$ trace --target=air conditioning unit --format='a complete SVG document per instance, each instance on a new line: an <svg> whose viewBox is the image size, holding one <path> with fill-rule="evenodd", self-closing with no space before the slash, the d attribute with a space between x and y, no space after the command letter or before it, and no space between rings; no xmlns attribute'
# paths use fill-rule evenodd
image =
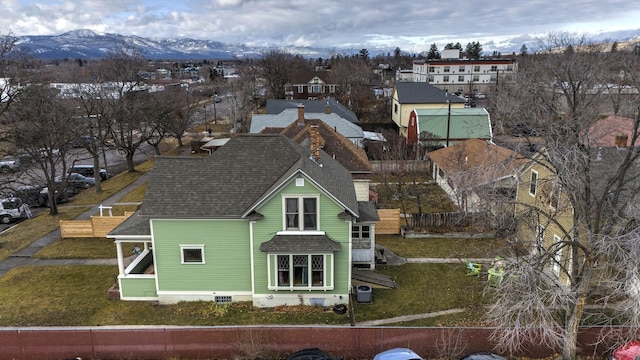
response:
<svg viewBox="0 0 640 360"><path fill-rule="evenodd" d="M360 285L356 287L356 301L359 303L372 303L372 289L370 286L366 285Z"/></svg>

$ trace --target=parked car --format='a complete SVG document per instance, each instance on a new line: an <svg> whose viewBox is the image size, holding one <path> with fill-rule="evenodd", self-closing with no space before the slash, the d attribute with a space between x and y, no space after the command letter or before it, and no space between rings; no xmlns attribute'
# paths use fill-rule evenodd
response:
<svg viewBox="0 0 640 360"><path fill-rule="evenodd" d="M13 196L20 198L24 203L30 206L44 206L49 207L49 191L48 187L43 187L35 185L26 185L18 187L13 193ZM66 190L56 191L56 203L63 203L69 200L69 194Z"/></svg>
<svg viewBox="0 0 640 360"><path fill-rule="evenodd" d="M18 171L21 167L21 163L20 159L17 158L12 156L7 156L0 159L0 172L5 173L11 172L14 171Z"/></svg>
<svg viewBox="0 0 640 360"><path fill-rule="evenodd" d="M29 206L23 202L20 198L16 197L11 197L0 200L0 223L7 224L13 221L21 219L26 219L32 216Z"/></svg>
<svg viewBox="0 0 640 360"><path fill-rule="evenodd" d="M477 352L465 356L460 360L506 360L505 358L497 354L489 352Z"/></svg>
<svg viewBox="0 0 640 360"><path fill-rule="evenodd" d="M97 141L96 137L93 137L89 135L84 135L72 140L71 144L73 148L82 148L87 146L87 145Z"/></svg>
<svg viewBox="0 0 640 360"><path fill-rule="evenodd" d="M77 173L83 175L87 177L95 178L94 171L94 165L74 165L67 170L68 174ZM100 169L99 172L101 180L104 181L110 177L108 173L105 169Z"/></svg>
<svg viewBox="0 0 640 360"><path fill-rule="evenodd" d="M407 348L394 348L382 352L375 355L374 360L424 360L419 355L412 350Z"/></svg>
<svg viewBox="0 0 640 360"><path fill-rule="evenodd" d="M478 99L484 99L486 98L485 94L484 94L480 92L479 92L475 94L475 98Z"/></svg>
<svg viewBox="0 0 640 360"><path fill-rule="evenodd" d="M296 352L288 356L285 360L339 360L342 358L333 358L331 357L323 351L317 348L307 348L309 349L304 349Z"/></svg>
<svg viewBox="0 0 640 360"><path fill-rule="evenodd" d="M55 182L59 184L66 184L69 189L73 189L73 194L77 194L80 190L89 188L95 185L95 179L91 177L87 177L83 175L76 173L71 173L64 177L60 175L55 178Z"/></svg>
<svg viewBox="0 0 640 360"><path fill-rule="evenodd" d="M612 357L612 360L635 360L640 358L640 341L632 341L625 344L615 350Z"/></svg>

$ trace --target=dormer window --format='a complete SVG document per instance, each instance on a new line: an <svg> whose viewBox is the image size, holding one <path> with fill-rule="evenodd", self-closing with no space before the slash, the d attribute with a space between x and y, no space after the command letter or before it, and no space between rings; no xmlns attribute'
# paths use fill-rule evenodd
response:
<svg viewBox="0 0 640 360"><path fill-rule="evenodd" d="M290 231L309 230L318 230L318 213L317 206L318 202L316 197L285 197L285 229Z"/></svg>

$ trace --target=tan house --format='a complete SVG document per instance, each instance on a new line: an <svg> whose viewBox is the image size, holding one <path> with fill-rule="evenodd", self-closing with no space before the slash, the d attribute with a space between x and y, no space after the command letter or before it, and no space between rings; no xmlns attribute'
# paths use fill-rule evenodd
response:
<svg viewBox="0 0 640 360"><path fill-rule="evenodd" d="M544 249L552 249L553 245L573 237L573 209L566 194L563 192L555 172L546 160L544 149L532 154L531 159L521 171L517 188L515 213L518 226L516 235L519 242L525 246L529 251L538 252ZM567 265L571 258L570 254L563 254L560 246L558 251L554 255L551 270L556 276L560 276L560 265Z"/></svg>
<svg viewBox="0 0 640 360"><path fill-rule="evenodd" d="M396 84L393 94L392 101L392 119L399 129L399 134L406 137L411 112L416 109L456 109L465 107L465 100L458 96L451 94L432 85L427 83L407 82L401 82Z"/></svg>
<svg viewBox="0 0 640 360"><path fill-rule="evenodd" d="M508 210L513 215L512 201L515 197L518 177L522 167L527 163L526 159L514 151L497 145L490 141L478 139L469 139L451 146L439 149L428 154L433 163L433 175L436 182L458 206L463 212L477 212L486 211L488 206L492 212Z"/></svg>

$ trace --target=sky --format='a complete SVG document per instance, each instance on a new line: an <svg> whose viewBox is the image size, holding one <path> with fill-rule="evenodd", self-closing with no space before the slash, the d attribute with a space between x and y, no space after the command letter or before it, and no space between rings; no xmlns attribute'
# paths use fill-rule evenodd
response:
<svg viewBox="0 0 640 360"><path fill-rule="evenodd" d="M515 43L524 43L547 34L564 32L590 36L612 31L640 29L640 1L632 0L489 0L485 1L463 0L458 1L374 0L133 0L2 0L2 14L0 28L14 35L58 35L71 30L87 29L102 33L115 33L123 35L135 35L154 39L173 38L189 38L250 45L305 46L360 49L397 48L409 52L426 51L433 42L441 49L444 43L460 42L463 46L472 41L479 41L487 51L488 44L502 42L508 39Z"/></svg>

